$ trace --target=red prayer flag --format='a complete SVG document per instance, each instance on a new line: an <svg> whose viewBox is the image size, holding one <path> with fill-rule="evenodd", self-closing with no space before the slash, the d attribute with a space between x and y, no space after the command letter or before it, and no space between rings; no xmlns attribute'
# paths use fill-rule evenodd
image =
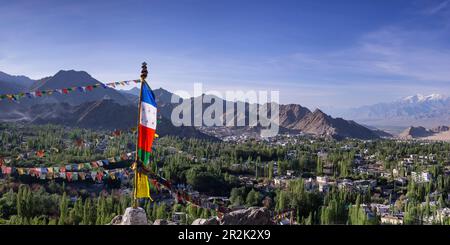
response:
<svg viewBox="0 0 450 245"><path fill-rule="evenodd" d="M44 151L43 150L39 150L39 152L38 150L36 154L38 158L39 156L40 158L44 157Z"/></svg>

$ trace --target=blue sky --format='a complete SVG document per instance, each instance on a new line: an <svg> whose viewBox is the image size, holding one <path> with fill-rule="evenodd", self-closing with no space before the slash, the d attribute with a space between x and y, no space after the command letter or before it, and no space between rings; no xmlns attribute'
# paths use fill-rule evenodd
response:
<svg viewBox="0 0 450 245"><path fill-rule="evenodd" d="M162 87L172 90L184 89L192 92L194 82L202 82L204 88L222 91L229 89L259 89L280 90L281 103L299 103L312 108L319 107L323 108L357 106L393 100L416 93L440 93L450 95L450 0L393 0L265 1L261 0L149 1L126 0L120 1L54 1L42 0L14 1L0 0L0 70L12 74L23 74L35 79L51 75L62 69L85 70L102 82L133 79L138 77L141 62L145 60L150 64L150 81L153 88Z"/></svg>

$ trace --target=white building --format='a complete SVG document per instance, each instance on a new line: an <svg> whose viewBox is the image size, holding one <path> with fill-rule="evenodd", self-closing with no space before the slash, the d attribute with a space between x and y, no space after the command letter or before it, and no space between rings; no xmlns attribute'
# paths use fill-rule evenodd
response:
<svg viewBox="0 0 450 245"><path fill-rule="evenodd" d="M329 177L327 176L317 176L316 179L318 183L328 183L329 181Z"/></svg>
<svg viewBox="0 0 450 245"><path fill-rule="evenodd" d="M431 175L430 173L426 172L416 173L418 172L411 172L411 177L413 180L414 181L418 183L427 182L431 181L432 176Z"/></svg>
<svg viewBox="0 0 450 245"><path fill-rule="evenodd" d="M403 215L385 215L381 217L381 223L384 224L401 225L403 224Z"/></svg>
<svg viewBox="0 0 450 245"><path fill-rule="evenodd" d="M284 177L275 177L273 180L274 185L277 187L283 187L287 186L287 184L289 180L290 179L288 179Z"/></svg>

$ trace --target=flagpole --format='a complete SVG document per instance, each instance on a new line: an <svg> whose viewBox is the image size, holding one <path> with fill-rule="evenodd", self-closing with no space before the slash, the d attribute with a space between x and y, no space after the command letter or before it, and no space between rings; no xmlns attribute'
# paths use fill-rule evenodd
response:
<svg viewBox="0 0 450 245"><path fill-rule="evenodd" d="M136 146L135 158L134 169L134 182L133 203L133 207L138 209L139 205L137 198L138 189L137 191L138 184L137 182L138 168L138 151L139 129L141 113L141 106L142 90L145 80L147 77L148 72L147 70L147 66L146 62L142 62L141 73L140 79L141 77L141 86L139 98L138 111L137 127Z"/></svg>

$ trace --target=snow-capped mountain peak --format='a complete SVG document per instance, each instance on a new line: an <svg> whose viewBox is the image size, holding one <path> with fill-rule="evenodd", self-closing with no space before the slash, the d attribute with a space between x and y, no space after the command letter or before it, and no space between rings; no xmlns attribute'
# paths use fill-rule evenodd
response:
<svg viewBox="0 0 450 245"><path fill-rule="evenodd" d="M386 126L390 127L395 126L407 127L412 125L416 126L435 127L441 125L449 125L450 117L450 97L442 94L434 93L428 95L418 94L410 96L390 102L380 103L356 108L352 108L335 115L356 121L356 122L368 125Z"/></svg>
<svg viewBox="0 0 450 245"><path fill-rule="evenodd" d="M412 103L420 103L432 101L437 101L446 99L446 96L440 94L432 93L434 94L426 95L418 94L411 96L406 97L402 99L403 102Z"/></svg>

